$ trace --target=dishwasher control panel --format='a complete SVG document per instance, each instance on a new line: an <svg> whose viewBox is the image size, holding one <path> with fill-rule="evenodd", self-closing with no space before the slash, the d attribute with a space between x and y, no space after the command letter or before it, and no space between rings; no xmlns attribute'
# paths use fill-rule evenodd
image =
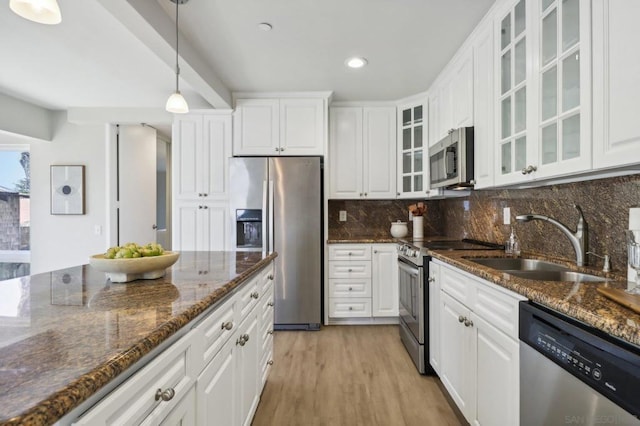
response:
<svg viewBox="0 0 640 426"><path fill-rule="evenodd" d="M583 329L574 321L566 317L562 318L536 308L523 302L520 309L519 335L521 342L528 345L597 391L636 416L640 415L640 402L637 397L640 386L640 353L629 351L613 338L608 339L596 333L585 325Z"/></svg>

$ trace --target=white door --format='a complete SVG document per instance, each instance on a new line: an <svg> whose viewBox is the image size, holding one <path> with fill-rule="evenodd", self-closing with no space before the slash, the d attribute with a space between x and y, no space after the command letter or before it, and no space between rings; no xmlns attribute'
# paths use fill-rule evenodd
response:
<svg viewBox="0 0 640 426"><path fill-rule="evenodd" d="M118 235L119 243L135 242L141 244L157 241L155 228L156 218L156 130L150 127L138 125L124 125L119 127L118 182L119 194Z"/></svg>

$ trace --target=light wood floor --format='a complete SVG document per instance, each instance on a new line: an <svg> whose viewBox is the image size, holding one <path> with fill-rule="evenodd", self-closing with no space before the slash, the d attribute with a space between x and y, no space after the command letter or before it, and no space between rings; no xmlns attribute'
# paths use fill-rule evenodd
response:
<svg viewBox="0 0 640 426"><path fill-rule="evenodd" d="M274 337L274 364L252 424L256 426L272 425L331 426L347 425L352 426L396 426L461 425L459 420L445 398L438 384L438 379L418 374L399 338L397 326L327 326L316 332L304 331L278 331Z"/></svg>

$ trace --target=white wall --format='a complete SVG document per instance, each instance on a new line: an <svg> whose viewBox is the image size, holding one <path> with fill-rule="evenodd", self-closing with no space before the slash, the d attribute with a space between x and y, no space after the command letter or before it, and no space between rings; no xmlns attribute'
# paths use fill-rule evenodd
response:
<svg viewBox="0 0 640 426"><path fill-rule="evenodd" d="M56 129L52 142L34 141L30 143L31 155L31 274L38 273L87 263L90 255L103 252L108 246L105 230L107 213L106 176L106 134L104 125L77 125L66 122L66 113L58 113L56 117ZM50 215L50 165L85 165L85 215ZM103 227L101 235L96 235L94 231L96 225Z"/></svg>

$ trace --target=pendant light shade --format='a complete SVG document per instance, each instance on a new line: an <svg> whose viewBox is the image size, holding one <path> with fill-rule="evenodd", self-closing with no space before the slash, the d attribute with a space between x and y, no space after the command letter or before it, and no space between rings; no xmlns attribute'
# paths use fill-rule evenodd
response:
<svg viewBox="0 0 640 426"><path fill-rule="evenodd" d="M178 61L179 57L178 52L179 40L178 36L179 32L178 27L178 13L179 5L187 2L189 0L169 0L176 4L176 44L175 48L176 54L176 90L168 99L165 107L168 112L181 114L188 113L189 111L188 105L185 99L180 92L179 87L179 78L180 70Z"/></svg>
<svg viewBox="0 0 640 426"><path fill-rule="evenodd" d="M57 0L10 0L10 8L13 12L22 17L31 21L43 24L52 25L59 24L61 21L61 12Z"/></svg>
<svg viewBox="0 0 640 426"><path fill-rule="evenodd" d="M188 105L185 99L179 91L171 94L167 101L166 106L166 111L173 113L188 113L189 109Z"/></svg>

